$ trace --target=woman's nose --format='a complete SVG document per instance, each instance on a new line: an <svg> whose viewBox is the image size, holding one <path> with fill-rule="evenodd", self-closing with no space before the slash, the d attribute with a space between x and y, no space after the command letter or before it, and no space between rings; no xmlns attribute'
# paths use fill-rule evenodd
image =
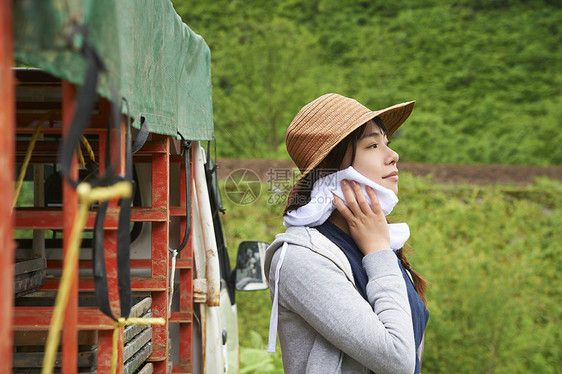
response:
<svg viewBox="0 0 562 374"><path fill-rule="evenodd" d="M395 164L398 162L399 158L399 157L398 153L393 150L389 148L388 149L389 153L387 157L388 163L389 164Z"/></svg>

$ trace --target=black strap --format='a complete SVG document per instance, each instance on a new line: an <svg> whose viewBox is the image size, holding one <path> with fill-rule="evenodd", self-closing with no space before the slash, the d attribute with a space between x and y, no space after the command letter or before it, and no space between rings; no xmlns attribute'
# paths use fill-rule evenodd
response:
<svg viewBox="0 0 562 374"><path fill-rule="evenodd" d="M120 123L121 110L118 104L118 96L114 87L112 87L112 95L113 99L110 103L111 116L108 121L107 130L106 148L105 151L106 153L105 158L106 162L104 175L98 175L95 186L108 186L114 183L120 161L121 147L121 134ZM112 138L112 128L118 137L114 143L116 148L111 152ZM112 162L108 162L112 159L112 154L115 155Z"/></svg>
<svg viewBox="0 0 562 374"><path fill-rule="evenodd" d="M70 41L74 34L81 34L83 42L81 52L86 60L87 66L84 82L78 93L77 103L72 122L67 135L59 147L58 158L57 162L61 165L60 173L67 179L70 185L76 188L80 180L71 179L70 172L71 166L74 154L81 141L81 137L88 125L91 114L95 106L97 99L97 87L98 77L100 72L106 72L106 67L94 46L89 43L87 29L82 26L74 25L74 33L69 38ZM105 185L109 185L113 179L116 173L119 158L110 164L106 162L106 168L104 176L97 176L89 180L92 186ZM111 145L111 123L117 129L120 123L119 118L120 114L116 99L117 97L116 90L112 86L112 95L114 99L110 102L111 112L111 117L108 123L108 133L107 144ZM106 160L110 160L110 145L106 149ZM120 155L119 141L116 141L117 148L114 154ZM93 164L87 169L97 169Z"/></svg>
<svg viewBox="0 0 562 374"><path fill-rule="evenodd" d="M184 156L185 177L186 209L186 221L185 230L184 234L183 239L178 249L174 249L170 248L170 253L175 251L178 253L182 251L186 245L188 241L190 235L191 221L191 169L190 165L192 141L187 141L178 130L178 134L181 138L182 152Z"/></svg>
<svg viewBox="0 0 562 374"><path fill-rule="evenodd" d="M107 201L100 203L96 217L93 236L93 251L92 255L93 259L93 266L95 290L95 294L98 306L103 313L115 320L115 319L112 313L108 298L108 289L103 244L104 223L108 205Z"/></svg>
<svg viewBox="0 0 562 374"><path fill-rule="evenodd" d="M132 304L130 270L130 224L132 196L127 198L121 199L120 204L120 211L117 238L117 257L118 277L121 317L128 318ZM131 125L128 104L125 100L127 107L127 128L126 139L125 162L125 180L132 184L133 183L131 133Z"/></svg>
<svg viewBox="0 0 562 374"><path fill-rule="evenodd" d="M105 66L97 52L93 46L89 44L86 29L82 27L76 27L76 33L82 34L83 38L83 46L81 51L87 63L86 75L83 86L79 89L77 104L70 128L66 136L59 149L58 156L58 162L61 166L61 173L75 189L80 181L71 178L70 173L71 165L76 148L80 143L80 138L88 124L91 113L95 106L97 95L96 91L99 71L106 71Z"/></svg>
<svg viewBox="0 0 562 374"><path fill-rule="evenodd" d="M141 117L141 126L140 130L135 139L134 143L132 147L132 152L133 154L140 150L145 143L148 137L149 133L149 127L147 122L144 117Z"/></svg>
<svg viewBox="0 0 562 374"><path fill-rule="evenodd" d="M77 147L80 143L81 136L88 125L89 119L97 101L97 85L99 73L107 70L94 46L89 43L86 27L75 25L75 32L82 35L83 42L81 51L87 63L87 68L84 83L79 92L76 109L69 131L59 149L58 161L61 165L61 173L75 189L80 181L74 179L70 175L72 160ZM104 176L99 176L96 165L90 165L89 169L91 173L96 173L89 180L93 187L100 186L109 186L121 180L126 180L132 183L132 156L130 126L130 117L127 104L126 160L125 178L116 176L117 166L119 162L120 148L120 138L115 143L117 149L114 150L115 160L111 159L111 147L112 127L118 130L116 134L120 135L120 110L116 98L116 90L112 88L111 114L108 124L106 154L106 166ZM118 283L122 317L128 317L132 305L130 275L130 229L131 197L120 201L121 208L119 215L117 238L117 253ZM104 223L108 205L108 201L100 202L95 222L93 241L93 267L96 299L99 307L103 313L116 320L112 313L108 295L108 289L103 244Z"/></svg>
<svg viewBox="0 0 562 374"><path fill-rule="evenodd" d="M130 221L132 197L119 200L120 209L118 222L117 241L117 260L118 282L120 305L120 316L126 318L129 316L132 304L132 295L130 277ZM105 263L103 243L103 236L105 216L107 211L108 202L105 201L100 204L96 218L93 240L93 260L95 292L97 302L102 312L113 319L116 320L111 310L108 293L107 277ZM125 177L118 176L113 178L113 183L125 180L133 184L131 133L130 116L127 109L126 157L125 164ZM128 104L125 99L124 101L128 109Z"/></svg>

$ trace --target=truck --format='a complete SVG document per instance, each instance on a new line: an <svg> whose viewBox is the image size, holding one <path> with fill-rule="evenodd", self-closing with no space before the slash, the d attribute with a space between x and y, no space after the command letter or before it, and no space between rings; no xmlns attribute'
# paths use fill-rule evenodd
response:
<svg viewBox="0 0 562 374"><path fill-rule="evenodd" d="M0 12L0 132L1 195L0 210L0 306L3 317L0 326L0 372L129 373L236 373L240 372L236 292L268 288L263 274L263 259L266 243L248 240L240 244L235 266L231 267L221 217L224 213L216 166L212 157L213 132L210 51L203 38L182 22L169 0L34 0L26 1L2 0Z"/></svg>

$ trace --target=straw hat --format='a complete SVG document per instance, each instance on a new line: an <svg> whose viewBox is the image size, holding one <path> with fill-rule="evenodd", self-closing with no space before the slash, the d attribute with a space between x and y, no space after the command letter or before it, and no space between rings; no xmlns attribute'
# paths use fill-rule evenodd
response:
<svg viewBox="0 0 562 374"><path fill-rule="evenodd" d="M320 163L340 141L356 129L368 121L378 116L383 120L388 130L388 138L392 135L411 113L416 101L405 102L377 111L372 111L353 99L342 96L338 94L330 93L318 98L303 107L290 124L285 137L287 150L289 154L302 174L301 179Z"/></svg>

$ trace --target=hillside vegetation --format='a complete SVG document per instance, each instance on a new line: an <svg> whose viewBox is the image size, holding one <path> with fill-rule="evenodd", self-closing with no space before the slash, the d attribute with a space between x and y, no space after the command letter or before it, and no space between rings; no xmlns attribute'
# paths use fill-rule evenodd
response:
<svg viewBox="0 0 562 374"><path fill-rule="evenodd" d="M423 373L496 374L532 373L557 374L562 364L562 257L559 252L562 238L562 184L544 179L529 187L440 185L423 178L401 173L400 201L391 217L393 222L408 222L412 235L408 243L414 248L409 258L412 266L429 281L428 298L430 317L426 332ZM244 373L282 373L280 355L270 355L265 352L271 306L269 291L237 292ZM259 199L251 205L235 205L222 190L226 207L225 226L233 264L236 248L241 241L251 239L271 242L275 234L284 230L280 216L284 207L283 199L272 198L271 186L264 184Z"/></svg>
<svg viewBox="0 0 562 374"><path fill-rule="evenodd" d="M187 24L206 39L212 51L212 76L218 157L267 158L287 158L284 143L284 133L289 123L303 105L324 93L337 92L355 98L372 109L379 109L400 102L417 99L413 116L395 137L393 144L404 161L438 163L487 163L549 165L562 164L562 54L562 2L555 0L394 0L265 0L231 1L173 0L174 6Z"/></svg>
<svg viewBox="0 0 562 374"><path fill-rule="evenodd" d="M336 92L355 98L374 110L412 99L418 100L412 116L392 140L403 161L432 163L562 165L562 3L558 0L265 0L229 1L173 0L174 6L187 24L205 38L211 49L214 110L218 157L287 159L284 142L285 129L302 106L323 93ZM430 320L427 329L423 373L557 373L562 363L562 288L562 256L562 184L544 179L528 187L440 185L428 179L401 173L400 200L392 220L409 224L412 234L409 243L414 249L410 259L414 267L428 279ZM233 264L237 244L246 239L270 241L282 230L283 191L271 192L272 186L264 184L260 198L250 205L233 204L221 186L226 207L225 230ZM243 373L282 373L280 354L268 355L265 351L271 305L268 290L250 293L237 293Z"/></svg>

